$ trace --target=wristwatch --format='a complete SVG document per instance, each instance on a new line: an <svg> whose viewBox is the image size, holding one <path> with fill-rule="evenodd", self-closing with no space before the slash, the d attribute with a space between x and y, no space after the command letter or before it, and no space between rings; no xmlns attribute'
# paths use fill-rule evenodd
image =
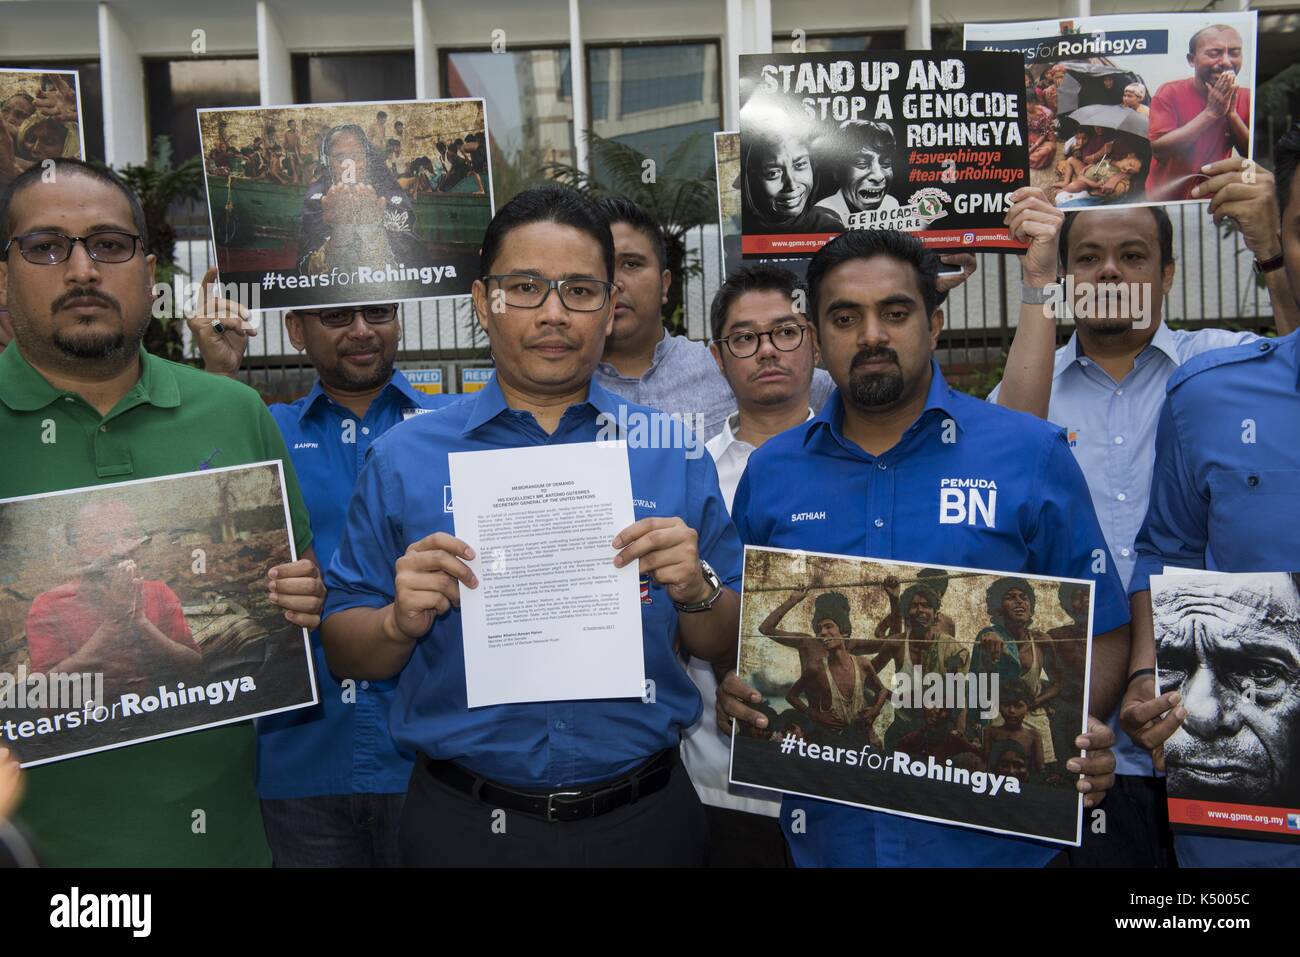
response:
<svg viewBox="0 0 1300 957"><path fill-rule="evenodd" d="M1278 255L1267 260L1262 261L1257 258L1253 261L1253 266L1254 272L1258 275L1262 275L1276 270L1280 268L1284 265L1284 257L1281 252Z"/></svg>
<svg viewBox="0 0 1300 957"><path fill-rule="evenodd" d="M723 586L718 576L707 562L701 559L700 563L702 572L706 582L712 590L705 599L699 602L691 604L684 604L673 601L674 606L678 612L687 613L703 612L711 609L723 590Z"/></svg>
<svg viewBox="0 0 1300 957"><path fill-rule="evenodd" d="M1021 287L1021 303L1028 305L1042 305L1055 298L1056 292L1059 288L1059 283L1051 283L1042 287L1031 286L1022 280Z"/></svg>

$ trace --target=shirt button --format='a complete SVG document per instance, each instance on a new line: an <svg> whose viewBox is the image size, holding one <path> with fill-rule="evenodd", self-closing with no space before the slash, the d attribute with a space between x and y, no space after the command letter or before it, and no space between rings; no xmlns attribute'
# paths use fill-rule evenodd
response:
<svg viewBox="0 0 1300 957"><path fill-rule="evenodd" d="M555 728L562 731L567 729L567 723L561 720L555 722Z"/></svg>
<svg viewBox="0 0 1300 957"><path fill-rule="evenodd" d="M1114 444L1119 445L1124 444L1124 436L1114 436Z"/></svg>
<svg viewBox="0 0 1300 957"><path fill-rule="evenodd" d="M1122 492L1117 494L1117 500L1121 502L1126 501L1126 494Z"/></svg>
<svg viewBox="0 0 1300 957"><path fill-rule="evenodd" d="M884 527L885 521L881 518L877 518L874 523L876 528L880 528Z"/></svg>
<svg viewBox="0 0 1300 957"><path fill-rule="evenodd" d="M108 431L108 424L104 424L100 426L100 431L103 433Z"/></svg>
<svg viewBox="0 0 1300 957"><path fill-rule="evenodd" d="M1121 549L1121 555L1124 557L1128 557L1130 554L1130 549L1126 547Z"/></svg>
<svg viewBox="0 0 1300 957"><path fill-rule="evenodd" d="M1122 388L1118 388L1115 394L1118 396L1122 396L1124 393L1124 389Z"/></svg>
<svg viewBox="0 0 1300 957"><path fill-rule="evenodd" d="M369 686L370 686L368 680L364 680L359 684L363 690L368 690Z"/></svg>
<svg viewBox="0 0 1300 957"><path fill-rule="evenodd" d="M71 396L65 396L63 401L69 402L73 402L75 401L73 397Z"/></svg>
<svg viewBox="0 0 1300 957"><path fill-rule="evenodd" d="M369 427L365 427L363 426L361 430L364 435L369 435L370 431Z"/></svg>
<svg viewBox="0 0 1300 957"><path fill-rule="evenodd" d="M1264 352L1268 351L1270 347L1268 342L1264 341L1259 343L1258 348L1259 351Z"/></svg>
<svg viewBox="0 0 1300 957"><path fill-rule="evenodd" d="M881 460L878 464L878 469L882 470L886 470L888 467L886 463Z"/></svg>

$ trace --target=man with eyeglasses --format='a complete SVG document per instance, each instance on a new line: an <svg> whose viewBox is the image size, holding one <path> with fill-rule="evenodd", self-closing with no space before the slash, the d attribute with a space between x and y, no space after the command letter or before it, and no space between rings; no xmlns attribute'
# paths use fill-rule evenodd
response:
<svg viewBox="0 0 1300 957"><path fill-rule="evenodd" d="M329 670L318 630L310 635L320 697L318 705L258 720L258 785L267 837L276 867L389 867L398 864L397 832L402 804L414 756L394 743L387 726L397 681L342 681ZM454 395L428 395L415 389L394 365L402 330L397 303L290 310L284 320L291 344L305 355L319 376L306 397L269 407L302 480L318 554L332 556L345 521L347 503L372 444L398 423L461 398ZM209 372L232 376L238 372L251 330L229 320L234 304L206 295L203 308L187 320ZM205 276L203 290L214 292L215 269Z"/></svg>
<svg viewBox="0 0 1300 957"><path fill-rule="evenodd" d="M731 273L715 295L710 308L711 356L734 395L738 408L723 421L722 430L705 445L717 467L720 487L729 509L751 453L771 437L814 417L811 401L814 370L818 359L816 332L796 305L798 278L788 270L765 263L745 266ZM777 821L781 801L762 790L729 784L730 739L720 732L711 710L707 711L683 736L683 759L707 812L710 828L710 867L788 867L786 844ZM719 676L711 664L693 657L687 661L688 673L707 704L715 700Z"/></svg>
<svg viewBox="0 0 1300 957"><path fill-rule="evenodd" d="M152 316L154 257L145 253L145 219L135 195L113 174L72 159L58 159L50 179L40 167L21 174L0 198L0 265L15 333L14 345L0 354L0 445L12 467L0 469L0 499L188 472L208 468L281 459L298 561L267 569L270 599L294 625L315 628L324 596L305 508L292 463L272 419L254 390L148 354L139 345ZM67 866L255 866L269 863L254 780L255 740L253 722L242 722L31 768L22 815L52 864Z"/></svg>
<svg viewBox="0 0 1300 957"><path fill-rule="evenodd" d="M614 568L634 563L645 582L640 610L646 677L653 692L642 698L527 702L468 708L460 614L461 589L480 587L469 565L477 543L455 539L448 459L450 453L598 442L623 407L637 417L652 411L615 398L591 378L613 321L614 245L606 215L574 190L549 184L517 195L494 215L482 243L473 305L496 358L496 373L483 390L447 409L415 419L376 443L357 483L339 546L327 573L331 597L322 631L330 666L338 674L374 681L400 676L390 724L397 743L420 753L403 808L400 841L404 864L420 866L698 866L706 859L707 826L702 808L677 755L680 733L701 714L700 696L677 659L677 645L705 661L734 659L739 606L740 544L722 501L712 461L683 449L630 443L627 452L636 521L613 536L607 558Z"/></svg>

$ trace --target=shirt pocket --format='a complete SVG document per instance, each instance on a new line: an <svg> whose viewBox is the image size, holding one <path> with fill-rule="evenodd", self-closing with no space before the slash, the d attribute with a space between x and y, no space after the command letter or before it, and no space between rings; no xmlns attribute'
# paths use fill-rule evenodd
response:
<svg viewBox="0 0 1300 957"><path fill-rule="evenodd" d="M1300 539L1287 530L1300 515L1297 496L1300 492L1300 469L1248 469L1244 470L1217 470L1209 474L1210 504L1208 526L1208 539L1216 568L1237 571L1300 571Z"/></svg>

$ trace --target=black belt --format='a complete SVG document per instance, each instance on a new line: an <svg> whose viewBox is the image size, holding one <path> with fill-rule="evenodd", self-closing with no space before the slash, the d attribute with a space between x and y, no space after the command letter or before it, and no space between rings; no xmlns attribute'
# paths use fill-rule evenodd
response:
<svg viewBox="0 0 1300 957"><path fill-rule="evenodd" d="M606 814L663 789L668 783L676 760L677 748L664 750L624 777L613 781L589 786L582 789L539 793L518 790L489 781L452 762L425 758L425 767L435 779L456 790L489 805L530 814L552 822L572 822Z"/></svg>

